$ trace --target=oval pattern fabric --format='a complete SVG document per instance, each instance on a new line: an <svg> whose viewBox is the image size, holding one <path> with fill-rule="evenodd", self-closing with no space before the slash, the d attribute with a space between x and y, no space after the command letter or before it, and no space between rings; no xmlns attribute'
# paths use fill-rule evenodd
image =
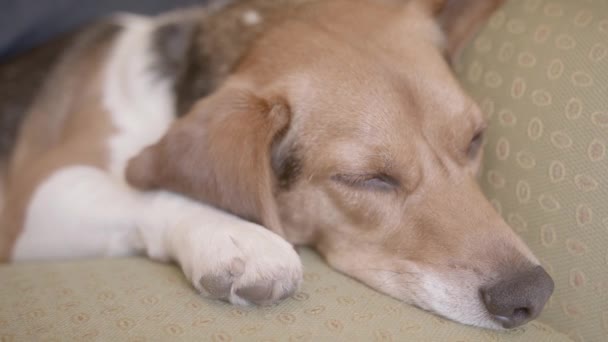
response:
<svg viewBox="0 0 608 342"><path fill-rule="evenodd" d="M279 305L259 308L236 307L217 301L202 299L191 287L178 268L137 258L59 263L20 264L0 266L0 341L213 341L232 342L278 341L459 341L550 342L571 341L566 336L537 321L509 332L497 332L468 327L442 319L379 293L329 268L314 252L305 249L300 251L305 267L304 283L300 291ZM578 287L584 286L590 279L583 269L577 269L568 274L568 281Z"/></svg>

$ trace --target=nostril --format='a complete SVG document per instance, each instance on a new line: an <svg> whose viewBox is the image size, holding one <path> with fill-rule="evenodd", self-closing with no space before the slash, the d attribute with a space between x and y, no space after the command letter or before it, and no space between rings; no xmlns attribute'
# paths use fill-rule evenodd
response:
<svg viewBox="0 0 608 342"><path fill-rule="evenodd" d="M521 308L514 309L513 316L516 319L514 320L520 321L527 320L531 315L530 309L528 308L523 307Z"/></svg>

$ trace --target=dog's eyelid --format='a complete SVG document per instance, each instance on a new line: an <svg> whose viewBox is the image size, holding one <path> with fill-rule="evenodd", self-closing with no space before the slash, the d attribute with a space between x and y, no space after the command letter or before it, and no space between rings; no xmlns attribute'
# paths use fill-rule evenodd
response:
<svg viewBox="0 0 608 342"><path fill-rule="evenodd" d="M350 187L382 191L388 191L397 189L400 185L398 180L388 174L382 173L367 173L363 174L336 174L331 177L332 180Z"/></svg>

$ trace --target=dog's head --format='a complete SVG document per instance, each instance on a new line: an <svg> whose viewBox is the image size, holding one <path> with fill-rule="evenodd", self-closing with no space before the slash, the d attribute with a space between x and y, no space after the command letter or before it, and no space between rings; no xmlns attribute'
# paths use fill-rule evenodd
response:
<svg viewBox="0 0 608 342"><path fill-rule="evenodd" d="M553 290L553 283L538 261L484 198L475 180L479 168L485 123L482 113L461 88L450 70L449 62L478 25L500 1L445 1L334 0L315 2L268 30L256 41L232 75L211 95L199 101L160 141L131 161L128 171L129 182L143 189L163 188L183 193L264 225L296 244L314 245L332 266L392 296L463 323L493 328L518 326L538 316Z"/></svg>

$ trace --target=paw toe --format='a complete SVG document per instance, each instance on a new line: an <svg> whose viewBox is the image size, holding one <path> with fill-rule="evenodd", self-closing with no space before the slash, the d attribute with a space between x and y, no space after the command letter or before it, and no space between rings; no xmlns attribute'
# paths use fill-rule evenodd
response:
<svg viewBox="0 0 608 342"><path fill-rule="evenodd" d="M259 305L265 304L273 299L273 295L274 281L268 281L260 281L253 285L247 286L240 288L235 291L236 295L252 303Z"/></svg>
<svg viewBox="0 0 608 342"><path fill-rule="evenodd" d="M218 275L206 275L201 277L199 282L203 289L208 293L210 297L221 299L228 298L230 294L231 290L232 282L232 277L228 274L222 274Z"/></svg>
<svg viewBox="0 0 608 342"><path fill-rule="evenodd" d="M243 274L245 269L245 262L239 258L235 258L229 263L229 267L218 274L212 274L204 275L200 278L199 283L208 294L210 297L220 299L227 299L230 297L232 285L235 278L237 278Z"/></svg>

